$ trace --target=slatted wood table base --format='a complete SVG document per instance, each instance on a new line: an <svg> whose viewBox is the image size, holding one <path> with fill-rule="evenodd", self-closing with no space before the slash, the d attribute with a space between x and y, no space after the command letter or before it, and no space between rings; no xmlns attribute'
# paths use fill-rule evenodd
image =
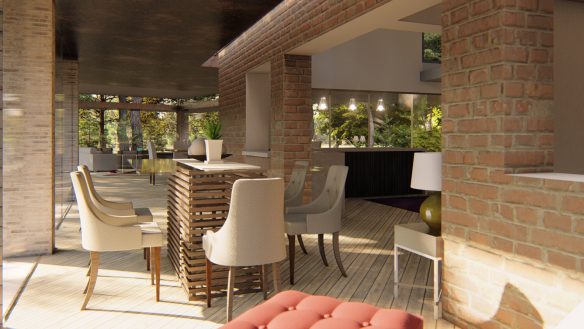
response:
<svg viewBox="0 0 584 329"><path fill-rule="evenodd" d="M217 231L223 224L227 217L232 185L239 178L260 178L265 176L262 171L251 171L205 172L188 167L177 162L176 172L169 178L168 197L168 252L169 258L190 300L207 300L207 294L205 271L205 255L202 245L202 237L207 230ZM236 294L258 292L262 291L260 267L237 268L235 282ZM212 297L226 296L228 267L213 265Z"/></svg>

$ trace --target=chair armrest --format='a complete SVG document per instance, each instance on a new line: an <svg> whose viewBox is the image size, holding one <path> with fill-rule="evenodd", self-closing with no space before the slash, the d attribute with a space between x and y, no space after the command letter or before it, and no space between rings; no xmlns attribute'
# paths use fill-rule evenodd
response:
<svg viewBox="0 0 584 329"><path fill-rule="evenodd" d="M285 213L288 214L305 214L320 213L326 210L326 206L321 204L317 202L312 202L307 204L299 206L287 207Z"/></svg>
<svg viewBox="0 0 584 329"><path fill-rule="evenodd" d="M328 233L339 232L341 229L342 207L334 207L324 212L307 214L306 219L307 225L307 229L308 233L315 234Z"/></svg>
<svg viewBox="0 0 584 329"><path fill-rule="evenodd" d="M100 220L106 224L119 227L122 226L128 226L137 224L143 222L139 220L139 216L134 215L132 216L117 216L106 214L101 214L99 217Z"/></svg>
<svg viewBox="0 0 584 329"><path fill-rule="evenodd" d="M99 200L102 204L105 207L117 210L132 210L133 212L133 203L131 202L114 202L106 200L102 198Z"/></svg>

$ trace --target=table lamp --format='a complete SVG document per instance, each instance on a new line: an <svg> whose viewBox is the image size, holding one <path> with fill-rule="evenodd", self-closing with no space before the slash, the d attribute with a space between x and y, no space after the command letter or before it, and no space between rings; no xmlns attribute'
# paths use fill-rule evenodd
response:
<svg viewBox="0 0 584 329"><path fill-rule="evenodd" d="M411 182L411 188L428 191L433 191L420 206L420 213L421 219L429 226L431 235L439 236L441 228L441 192L442 184L441 170L442 164L442 156L441 152L419 152L414 154Z"/></svg>

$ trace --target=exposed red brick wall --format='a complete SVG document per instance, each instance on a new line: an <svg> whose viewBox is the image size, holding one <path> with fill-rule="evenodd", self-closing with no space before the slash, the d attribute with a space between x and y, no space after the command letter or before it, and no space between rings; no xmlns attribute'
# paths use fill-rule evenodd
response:
<svg viewBox="0 0 584 329"><path fill-rule="evenodd" d="M461 326L497 328L536 328L557 323L584 295L584 184L513 176L512 173L550 171L553 165L553 0L490 0L468 1L446 0L443 4L443 117L443 234L445 241L444 296L446 317Z"/></svg>
<svg viewBox="0 0 584 329"><path fill-rule="evenodd" d="M272 107L273 123L271 130L272 165L283 170L282 174L288 173L294 160L299 159L310 159L310 142L312 137L311 84L310 57L286 55L290 50L389 1L383 0L332 1L320 0L300 0L298 1L284 1L231 44L226 47L219 55L219 77L220 115L223 125L223 136L225 145L229 153L239 153L245 145L245 74L251 69L269 62L271 67Z"/></svg>

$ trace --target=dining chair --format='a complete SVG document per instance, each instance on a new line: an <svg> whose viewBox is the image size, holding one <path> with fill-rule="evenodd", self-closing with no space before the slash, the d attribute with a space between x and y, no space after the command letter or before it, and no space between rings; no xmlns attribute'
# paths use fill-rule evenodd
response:
<svg viewBox="0 0 584 329"><path fill-rule="evenodd" d="M86 295L81 310L85 310L94 290L97 278L100 256L103 252L121 251L150 248L152 256L153 270L151 274L151 284L155 283L156 301L159 301L160 293L160 253L163 242L162 232L156 223L145 223L137 224L133 222L123 223L100 211L91 201L86 183L81 172L70 172L71 177L80 215L82 247L90 252L91 261L89 278L84 292Z"/></svg>
<svg viewBox="0 0 584 329"><path fill-rule="evenodd" d="M120 221L126 224L130 218L128 217L133 217L136 223L149 222L153 222L153 216L149 208L133 208L133 202L115 202L109 201L100 196L95 188L91 174L87 166L83 165L78 165L78 170L82 175L87 185L90 198L93 203L98 209L114 218L121 216ZM150 257L149 248L144 248L144 259L146 259L146 266L147 270L150 270Z"/></svg>
<svg viewBox="0 0 584 329"><path fill-rule="evenodd" d="M319 251L324 265L328 267L328 262L326 258L324 246L324 234L332 233L333 248L336 262L343 277L347 276L341 260L339 248L339 233L342 227L341 223L344 199L344 189L348 170L348 166L342 166L334 165L329 168L324 188L318 197L313 201L307 204L300 206L286 208L285 221L288 240L290 272L290 284L294 284L295 241L294 237L303 234L318 234Z"/></svg>
<svg viewBox="0 0 584 329"><path fill-rule="evenodd" d="M264 295L267 299L267 264L272 264L274 291L278 292L280 288L280 277L279 262L286 258L283 211L284 191L284 184L282 178L267 178L265 179L238 179L233 185L228 216L224 224L217 232L207 231L203 238L203 246L207 261L206 279L207 295L207 305L211 307L212 285L212 264L220 265L229 267L227 290L227 320L232 320L233 294L235 278L235 267L261 266L262 288Z"/></svg>
<svg viewBox="0 0 584 329"><path fill-rule="evenodd" d="M284 204L286 208L294 206L300 206L303 202L305 181L309 163L306 161L296 161L288 184L286 187L284 194ZM296 236L296 237L302 250L304 254L308 254L304 245L301 234Z"/></svg>

